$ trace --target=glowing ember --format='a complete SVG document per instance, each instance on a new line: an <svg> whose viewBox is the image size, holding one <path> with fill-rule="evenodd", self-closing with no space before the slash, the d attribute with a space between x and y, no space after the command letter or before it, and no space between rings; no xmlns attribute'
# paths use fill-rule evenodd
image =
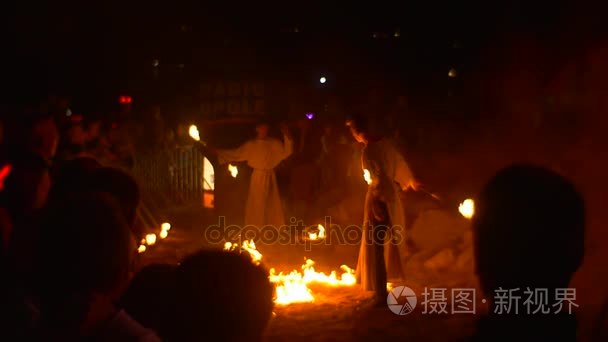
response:
<svg viewBox="0 0 608 342"><path fill-rule="evenodd" d="M152 234L154 233L150 234L147 234L145 238L146 242L146 244L150 245L150 246L155 244L156 242L156 234Z"/></svg>
<svg viewBox="0 0 608 342"><path fill-rule="evenodd" d="M329 286L353 286L356 282L355 273L353 269L345 265L341 266L342 275L338 276L338 272L333 271L328 274L321 272L317 272L314 267L315 262L311 259L306 259L301 271L293 270L287 274L281 272L277 273L275 269L271 268L269 272L269 280L275 285L276 293L275 303L279 305L286 305L294 303L314 302L314 295L308 285L314 283ZM249 253L253 262L258 265L263 255L257 250L253 241L245 241L241 248ZM233 251L238 248L238 244L226 242L224 246L224 251Z"/></svg>
<svg viewBox="0 0 608 342"><path fill-rule="evenodd" d="M363 171L363 175L364 179L368 185L372 183L371 173L370 173L368 169L364 169Z"/></svg>
<svg viewBox="0 0 608 342"><path fill-rule="evenodd" d="M193 125L192 124L189 128L189 134L191 138L197 141L200 141L200 137L199 132L197 126Z"/></svg>
<svg viewBox="0 0 608 342"><path fill-rule="evenodd" d="M238 174L238 170L237 166L235 166L231 164L228 165L228 170L233 178L236 178Z"/></svg>
<svg viewBox="0 0 608 342"><path fill-rule="evenodd" d="M309 232L308 234L309 240L321 240L325 238L326 236L324 225L318 224L316 232Z"/></svg>
<svg viewBox="0 0 608 342"><path fill-rule="evenodd" d="M474 215L475 209L474 205L474 201L471 199L467 199L460 204L458 209L462 216L468 219L471 219Z"/></svg>
<svg viewBox="0 0 608 342"><path fill-rule="evenodd" d="M138 253L144 253L146 250L147 249L145 245L143 245L143 244L139 246L138 249Z"/></svg>
<svg viewBox="0 0 608 342"><path fill-rule="evenodd" d="M168 231L162 230L159 234L159 236L161 239L165 239L168 235Z"/></svg>

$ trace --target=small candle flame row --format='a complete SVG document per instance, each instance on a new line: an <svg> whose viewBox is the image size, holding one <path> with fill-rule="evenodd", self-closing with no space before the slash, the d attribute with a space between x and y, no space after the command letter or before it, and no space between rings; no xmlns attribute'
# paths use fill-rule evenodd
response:
<svg viewBox="0 0 608 342"><path fill-rule="evenodd" d="M150 233L145 236L140 242L140 244L138 248L138 253L144 253L147 249L146 245L151 246L155 244L157 240L157 235L154 233ZM158 236L161 239L165 239L168 235L168 233L171 228L171 224L167 222L161 224L161 229Z"/></svg>

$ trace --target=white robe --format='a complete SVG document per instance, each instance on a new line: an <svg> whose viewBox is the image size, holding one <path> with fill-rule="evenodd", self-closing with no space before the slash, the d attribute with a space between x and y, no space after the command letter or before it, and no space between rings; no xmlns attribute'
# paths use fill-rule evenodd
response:
<svg viewBox="0 0 608 342"><path fill-rule="evenodd" d="M373 247L369 240L369 226L373 221L371 209L372 199L378 199L386 203L389 218L391 225L388 230L387 239L384 243L384 257L388 280L399 279L404 280L404 273L403 268L408 253L405 238L405 216L399 194L401 189L405 190L413 179L412 172L403 157L392 143L385 138L376 142L368 144L361 152L362 168L368 170L372 181L368 188L365 204L363 232L357 268L357 278L365 290L374 290L375 266ZM396 244L389 240L396 238L397 234L401 236Z"/></svg>
<svg viewBox="0 0 608 342"><path fill-rule="evenodd" d="M246 204L244 223L260 228L266 225L272 225L279 228L284 225L284 215L274 169L283 160L293 153L293 141L285 135L284 142L274 138L256 139L249 140L238 148L233 150L218 150L219 163L223 164L234 161L247 161L248 165L253 169Z"/></svg>

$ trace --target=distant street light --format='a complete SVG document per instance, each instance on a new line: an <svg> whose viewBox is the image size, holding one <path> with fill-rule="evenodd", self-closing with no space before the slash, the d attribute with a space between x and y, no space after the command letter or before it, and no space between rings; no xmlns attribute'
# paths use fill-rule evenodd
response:
<svg viewBox="0 0 608 342"><path fill-rule="evenodd" d="M321 84L325 84L327 80L326 77L321 77L319 81Z"/></svg>

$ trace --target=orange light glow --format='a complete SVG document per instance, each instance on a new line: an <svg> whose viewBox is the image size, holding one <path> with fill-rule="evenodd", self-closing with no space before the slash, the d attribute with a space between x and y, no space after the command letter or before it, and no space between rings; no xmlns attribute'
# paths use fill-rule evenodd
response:
<svg viewBox="0 0 608 342"><path fill-rule="evenodd" d="M200 141L200 135L197 126L193 125L192 124L189 128L189 136L196 141Z"/></svg>
<svg viewBox="0 0 608 342"><path fill-rule="evenodd" d="M156 242L157 237L155 233L154 235L153 233L151 234L147 234L145 238L146 242L146 244L151 246L155 244Z"/></svg>
<svg viewBox="0 0 608 342"><path fill-rule="evenodd" d="M317 284L327 286L351 286L356 284L355 271L344 264L340 267L342 272L338 277L338 272L332 271L328 274L321 272L317 272L314 267L315 263L312 259L305 259L305 264L301 266L301 271L293 270L289 273L278 272L272 267L269 272L269 279L275 286L276 291L275 296L275 303L279 305L288 305L294 303L314 302L314 295L312 291L309 287L309 284ZM253 263L259 264L262 258L262 254L257 249L253 241L245 241L241 249L248 252ZM224 250L234 252L239 248L237 243L226 242L224 246Z"/></svg>
<svg viewBox="0 0 608 342"><path fill-rule="evenodd" d="M143 244L139 246L138 249L138 253L144 253L146 250L147 249L145 245L143 245Z"/></svg>
<svg viewBox="0 0 608 342"><path fill-rule="evenodd" d="M238 170L237 166L235 166L231 164L228 165L228 170L233 178L236 178L238 174Z"/></svg>
<svg viewBox="0 0 608 342"><path fill-rule="evenodd" d="M475 211L475 207L474 202L472 199L467 199L460 203L460 204L458 209L462 216L468 219L471 219L474 215Z"/></svg>
<svg viewBox="0 0 608 342"><path fill-rule="evenodd" d="M371 174L368 169L364 169L363 171L363 175L364 179L369 186L372 182Z"/></svg>
<svg viewBox="0 0 608 342"><path fill-rule="evenodd" d="M326 236L326 234L324 226L320 224L318 224L316 232L309 232L308 234L309 240L321 240L325 238Z"/></svg>

